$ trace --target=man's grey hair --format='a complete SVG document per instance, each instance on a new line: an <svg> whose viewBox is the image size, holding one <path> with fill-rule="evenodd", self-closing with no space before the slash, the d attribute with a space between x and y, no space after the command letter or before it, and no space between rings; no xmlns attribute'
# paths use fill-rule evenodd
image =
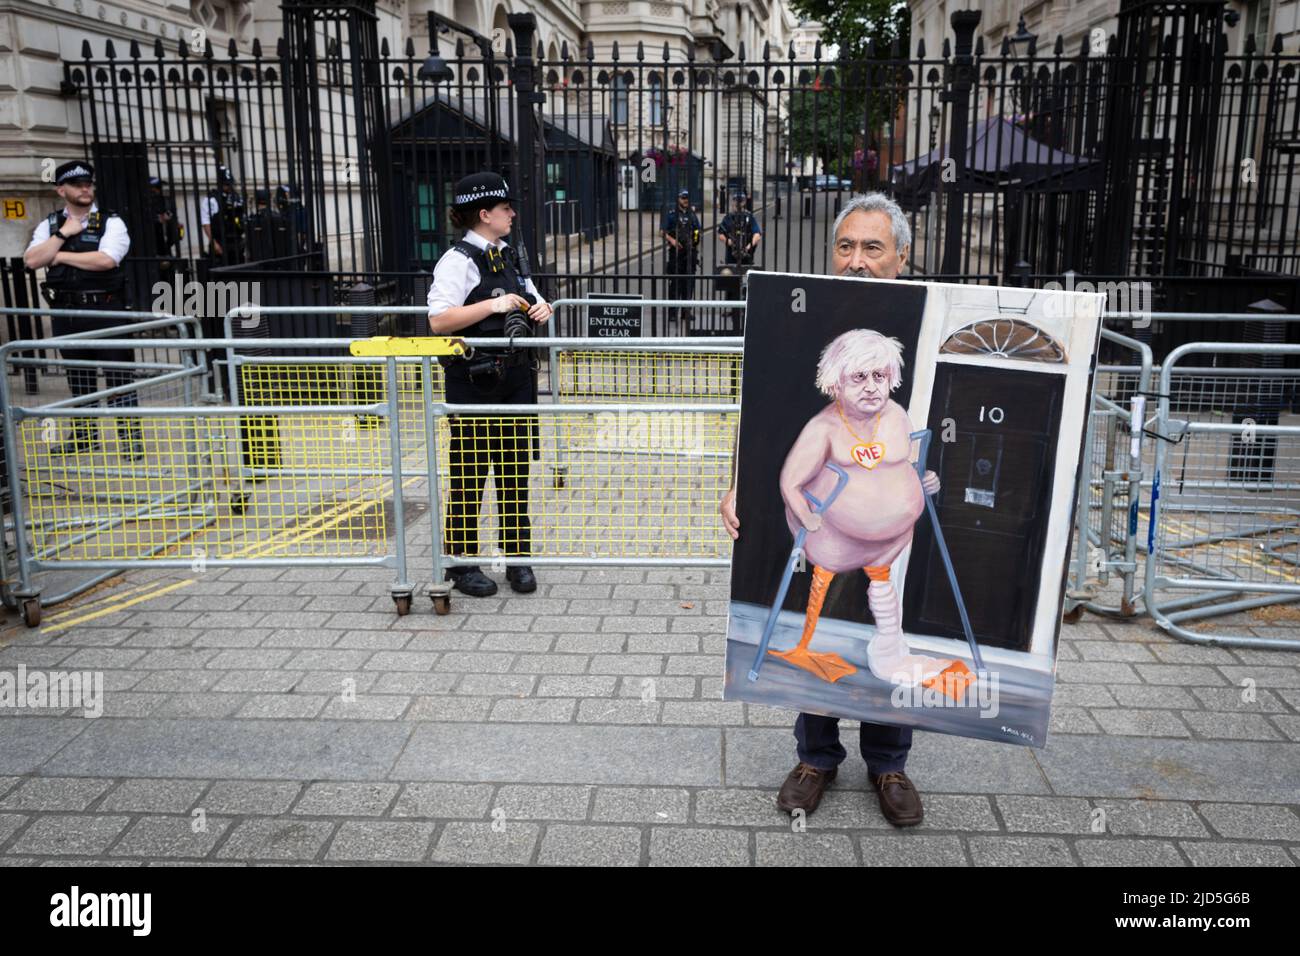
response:
<svg viewBox="0 0 1300 956"><path fill-rule="evenodd" d="M895 200L880 192L869 192L852 198L841 208L832 225L830 241L833 244L843 222L849 215L858 212L881 212L886 214L890 219L896 254L911 246L912 236L910 226L901 208Z"/></svg>

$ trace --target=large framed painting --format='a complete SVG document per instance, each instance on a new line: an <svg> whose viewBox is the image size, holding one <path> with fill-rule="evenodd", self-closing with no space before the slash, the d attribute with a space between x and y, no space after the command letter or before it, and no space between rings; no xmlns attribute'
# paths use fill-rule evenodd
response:
<svg viewBox="0 0 1300 956"><path fill-rule="evenodd" d="M749 278L737 471L737 506L742 528L733 553L724 696L807 712L1041 747L1046 743L1067 562L1104 296L1090 293L753 272Z"/></svg>

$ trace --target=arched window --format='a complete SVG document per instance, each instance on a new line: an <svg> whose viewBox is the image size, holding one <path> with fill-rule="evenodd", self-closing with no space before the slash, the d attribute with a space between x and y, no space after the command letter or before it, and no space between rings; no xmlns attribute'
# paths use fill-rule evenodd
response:
<svg viewBox="0 0 1300 956"><path fill-rule="evenodd" d="M650 88L649 123L652 127L662 125L664 121L664 91L659 75L652 75L649 80Z"/></svg>
<svg viewBox="0 0 1300 956"><path fill-rule="evenodd" d="M629 92L627 80L623 74L617 73L614 80L613 103L613 123L618 124L627 124L629 120Z"/></svg>

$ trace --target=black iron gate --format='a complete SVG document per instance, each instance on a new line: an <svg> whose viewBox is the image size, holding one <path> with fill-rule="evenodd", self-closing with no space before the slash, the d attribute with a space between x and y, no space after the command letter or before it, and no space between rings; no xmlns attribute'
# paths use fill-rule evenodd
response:
<svg viewBox="0 0 1300 956"><path fill-rule="evenodd" d="M852 193L880 188L905 207L914 236L908 270L915 275L1007 283L1053 281L1068 272L1153 283L1159 301L1187 304L1186 280L1292 276L1300 249L1300 194L1292 188L1299 154L1296 53L1228 48L1221 2L1124 0L1117 35L1067 52L1061 42L986 49L976 35L978 11L953 14L953 38L939 51L870 48L862 61L796 59L793 51L714 48L708 56L614 47L606 57L562 47L552 60L533 50L533 18L516 14L504 52L447 18L431 15L427 55L408 39L399 52L377 39L371 0L284 3L284 35L271 55L255 42L248 51L136 46L66 64L65 91L77 99L88 154L121 170L118 202L138 235L156 213L140 179L159 175L188 230L174 251L139 245L146 288L163 262L178 260L187 275L207 251L199 220L220 163L231 168L251 210L263 188L294 239L290 255L254 258L238 267L245 274L293 271L319 275L339 302L356 281L405 301L421 299L419 279L453 240L446 217L448 189L458 176L487 166L502 172L523 197L520 236L548 295L611 291L653 294L666 288L658 219L673 190L644 187L681 179L702 215L710 257L732 192L744 187L765 231L755 266L813 273L827 269L829 222ZM705 271L698 289L711 295L715 276Z"/></svg>

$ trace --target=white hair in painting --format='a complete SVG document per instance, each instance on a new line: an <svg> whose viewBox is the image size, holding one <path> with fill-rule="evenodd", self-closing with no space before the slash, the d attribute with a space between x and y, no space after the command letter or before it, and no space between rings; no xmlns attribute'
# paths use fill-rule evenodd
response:
<svg viewBox="0 0 1300 956"><path fill-rule="evenodd" d="M818 362L816 381L817 388L829 397L834 397L843 377L857 371L869 372L882 368L887 369L890 391L897 389L902 382L902 344L898 339L885 336L873 330L859 329L845 332L830 342L822 352Z"/></svg>

